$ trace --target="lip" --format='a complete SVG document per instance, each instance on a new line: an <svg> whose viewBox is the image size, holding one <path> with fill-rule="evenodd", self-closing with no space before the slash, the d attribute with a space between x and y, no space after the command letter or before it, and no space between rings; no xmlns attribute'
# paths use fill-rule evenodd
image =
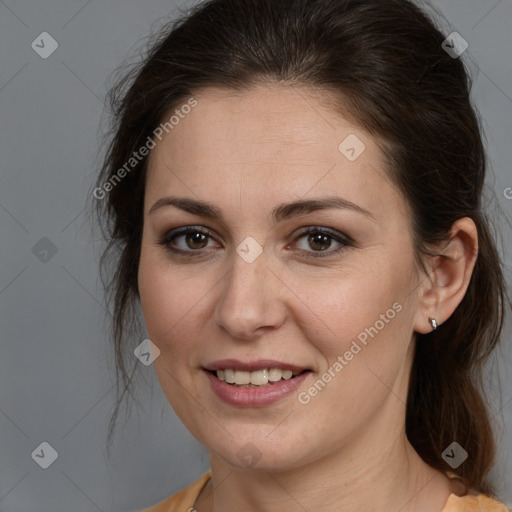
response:
<svg viewBox="0 0 512 512"><path fill-rule="evenodd" d="M236 387L221 380L209 370L203 369L213 391L221 400L231 405L241 407L262 407L270 405L284 398L294 392L312 372L306 371L295 377L287 380L282 380L275 383L259 387ZM229 366L222 366L218 369L227 368L233 368ZM293 369L288 366L284 369ZM246 365L244 369L251 365Z"/></svg>
<svg viewBox="0 0 512 512"><path fill-rule="evenodd" d="M290 364L281 361L266 359L262 359L250 362L245 362L235 359L226 359L222 360L216 361L203 367L209 371L214 371L228 369L244 371L254 371L273 368L278 368L298 373L308 369L308 368Z"/></svg>

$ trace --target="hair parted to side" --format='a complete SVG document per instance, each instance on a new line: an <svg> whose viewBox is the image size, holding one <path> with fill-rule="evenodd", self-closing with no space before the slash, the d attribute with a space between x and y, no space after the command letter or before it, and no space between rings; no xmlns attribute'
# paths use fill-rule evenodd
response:
<svg viewBox="0 0 512 512"><path fill-rule="evenodd" d="M450 469L440 454L455 440L469 453L469 460L453 471L477 490L490 493L493 489L486 476L493 463L495 450L490 418L481 388L481 368L501 336L508 298L500 258L481 204L486 168L486 159L479 120L470 100L471 80L463 62L448 55L441 45L446 37L421 7L410 0L209 0L194 7L178 20L166 26L140 66L126 76L112 92L113 134L96 187L100 187L119 171L169 114L204 88L218 86L234 90L272 82L310 86L336 100L342 112L382 142L390 178L402 192L412 211L411 225L418 257L429 253L438 242L445 240L454 221L467 215L476 223L479 239L479 254L467 294L452 316L430 335L418 335L407 404L406 433L412 445L425 461L442 472ZM101 259L102 276L113 315L112 332L118 380L118 401L109 427L109 444L123 397L131 394L133 370L137 365L132 350L142 340L134 335L137 330L137 277L141 242L147 157L143 158L94 206L108 244Z"/></svg>

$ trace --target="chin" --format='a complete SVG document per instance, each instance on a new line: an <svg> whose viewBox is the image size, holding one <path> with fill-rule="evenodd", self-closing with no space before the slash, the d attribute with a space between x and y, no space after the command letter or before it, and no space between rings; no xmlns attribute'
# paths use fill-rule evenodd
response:
<svg viewBox="0 0 512 512"><path fill-rule="evenodd" d="M275 432L269 435L270 429L266 429L265 433L261 432L230 437L228 434L221 439L207 439L203 438L203 442L207 442L206 446L210 453L210 457L218 457L228 464L238 469L257 470L272 472L280 472L290 470L301 466L316 459L313 453L301 453L300 448L306 446L304 442L299 441L303 436L296 437L288 435L277 436ZM315 451L312 445L308 443L308 452Z"/></svg>

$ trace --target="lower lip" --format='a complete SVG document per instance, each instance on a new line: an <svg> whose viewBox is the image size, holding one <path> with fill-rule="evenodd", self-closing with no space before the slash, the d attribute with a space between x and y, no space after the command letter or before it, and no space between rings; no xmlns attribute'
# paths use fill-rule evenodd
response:
<svg viewBox="0 0 512 512"><path fill-rule="evenodd" d="M215 394L221 399L229 404L241 407L259 407L269 405L291 394L298 388L311 372L307 371L293 378L286 380L281 380L272 384L259 387L239 387L228 384L217 377L212 373L205 370L205 373Z"/></svg>

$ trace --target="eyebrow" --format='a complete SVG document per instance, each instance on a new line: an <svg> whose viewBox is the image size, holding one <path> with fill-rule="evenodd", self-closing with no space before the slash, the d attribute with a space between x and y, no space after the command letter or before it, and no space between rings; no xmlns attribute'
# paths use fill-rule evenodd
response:
<svg viewBox="0 0 512 512"><path fill-rule="evenodd" d="M291 202L279 204L272 210L272 220L276 223L289 219L296 216L305 215L315 211L330 209L341 209L350 210L362 214L375 221L375 217L367 210L352 202L343 198L334 196L322 197L324 198L303 199ZM211 203L201 200L189 198L167 197L163 197L156 201L150 209L148 214L150 215L157 210L169 206L173 206L186 212L226 223L220 209Z"/></svg>

